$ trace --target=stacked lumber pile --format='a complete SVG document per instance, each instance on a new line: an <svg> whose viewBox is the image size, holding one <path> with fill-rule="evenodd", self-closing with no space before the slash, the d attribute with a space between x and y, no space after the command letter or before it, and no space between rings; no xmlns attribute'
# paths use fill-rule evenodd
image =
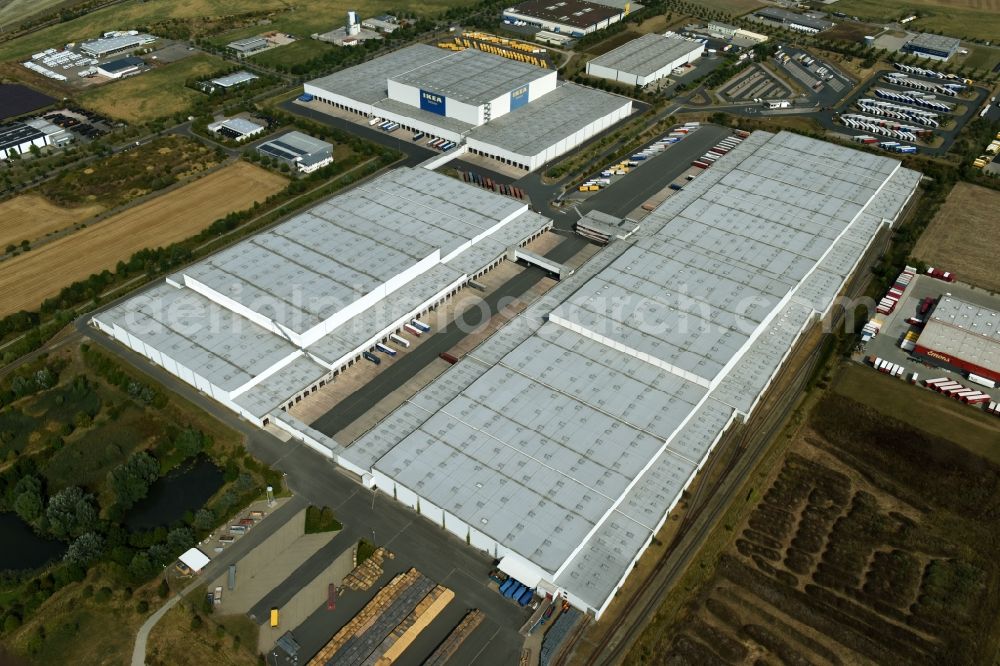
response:
<svg viewBox="0 0 1000 666"><path fill-rule="evenodd" d="M485 614L477 608L468 613L424 663L423 666L444 666L466 639L485 619Z"/></svg>

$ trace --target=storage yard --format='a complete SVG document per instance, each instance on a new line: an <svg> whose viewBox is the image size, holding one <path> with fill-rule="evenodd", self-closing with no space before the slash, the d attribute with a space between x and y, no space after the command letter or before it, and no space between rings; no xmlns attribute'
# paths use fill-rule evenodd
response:
<svg viewBox="0 0 1000 666"><path fill-rule="evenodd" d="M416 637L441 611L455 597L452 591L434 583L414 569L395 578L379 592L371 602L334 636L328 644L308 662L310 666L360 666L366 663L391 663L397 659Z"/></svg>
<svg viewBox="0 0 1000 666"><path fill-rule="evenodd" d="M997 270L995 249L1000 238L1000 192L975 185L960 182L956 184L945 202L918 241L913 251L913 256L933 266L946 266L959 275L962 281L1000 294L1000 274Z"/></svg>
<svg viewBox="0 0 1000 666"><path fill-rule="evenodd" d="M253 203L281 190L287 181L282 177L244 162L238 162L181 187L142 203L77 232L45 244L30 252L6 261L0 274L0 313L10 313L23 309L35 311L43 300L58 293L63 286L102 270L114 268L118 261L127 260L134 252L147 248L167 245L196 234L227 213L248 208ZM59 267L60 280L55 282L48 279L54 265Z"/></svg>

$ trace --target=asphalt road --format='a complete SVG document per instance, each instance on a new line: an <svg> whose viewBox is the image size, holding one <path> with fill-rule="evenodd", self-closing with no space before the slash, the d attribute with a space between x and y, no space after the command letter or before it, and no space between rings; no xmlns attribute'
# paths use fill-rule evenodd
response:
<svg viewBox="0 0 1000 666"><path fill-rule="evenodd" d="M313 422L311 427L331 437L367 412L371 407L408 381L436 359L440 353L448 351L460 342L476 327L485 323L483 309L473 306L460 315L462 322L454 321L442 330L437 331L423 343L393 360L383 359L383 364L389 364L370 381ZM534 266L526 268L483 298L491 316L499 311L498 304L525 294L545 276L545 271ZM566 261L586 245L587 241L581 237L573 236L566 239L546 254L547 258L560 262Z"/></svg>
<svg viewBox="0 0 1000 666"><path fill-rule="evenodd" d="M587 199L576 208L582 212L598 210L616 217L625 217L689 168L694 160L731 133L728 129L714 125L704 125L695 132L630 172L626 175Z"/></svg>

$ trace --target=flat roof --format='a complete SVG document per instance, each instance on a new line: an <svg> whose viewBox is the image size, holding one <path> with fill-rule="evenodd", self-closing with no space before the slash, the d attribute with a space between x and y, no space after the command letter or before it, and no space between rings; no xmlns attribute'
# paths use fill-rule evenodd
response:
<svg viewBox="0 0 1000 666"><path fill-rule="evenodd" d="M298 131L291 131L257 146L257 150L288 160L303 159L319 153L328 153L334 148L332 144L315 138Z"/></svg>
<svg viewBox="0 0 1000 666"><path fill-rule="evenodd" d="M957 50L960 45L960 40L949 36L926 33L919 33L906 41L905 46L910 47L922 48L932 50L950 52Z"/></svg>
<svg viewBox="0 0 1000 666"><path fill-rule="evenodd" d="M811 17L784 9L775 7L765 7L754 12L756 15L773 20L786 23L793 23L813 28L820 31L828 29L835 24L830 21Z"/></svg>
<svg viewBox="0 0 1000 666"><path fill-rule="evenodd" d="M525 204L421 168L398 168L330 198L276 226L206 258L170 277L180 288L164 282L94 317L105 326L117 327L227 392L241 389L232 401L252 414L262 416L330 371L329 367L367 343L373 335L503 255L507 249L551 222L527 209ZM341 312L354 313L302 348L287 333L301 333ZM234 311L253 313L253 320ZM273 374L257 380L266 370Z"/></svg>
<svg viewBox="0 0 1000 666"><path fill-rule="evenodd" d="M44 133L37 129L21 122L14 122L4 125L0 125L0 150L4 150L44 137Z"/></svg>
<svg viewBox="0 0 1000 666"><path fill-rule="evenodd" d="M548 76L554 76L556 72L474 49L466 49L458 52L439 51L441 58L395 75L390 75L387 79L443 95L448 98L474 105L484 104L533 81Z"/></svg>
<svg viewBox="0 0 1000 666"><path fill-rule="evenodd" d="M205 567L211 560L201 551L197 548L191 548L179 557L180 561L196 573Z"/></svg>
<svg viewBox="0 0 1000 666"><path fill-rule="evenodd" d="M134 35L125 35L99 39L83 42L79 45L81 49L91 53L99 54L108 53L151 42L157 39L152 35L142 33Z"/></svg>
<svg viewBox="0 0 1000 666"><path fill-rule="evenodd" d="M224 87L230 87L251 81L259 78L257 75L246 71L240 71L231 74L213 79L209 82Z"/></svg>
<svg viewBox="0 0 1000 666"><path fill-rule="evenodd" d="M641 76L648 76L693 52L705 48L701 43L687 40L678 36L667 36L650 32L590 61L590 64L601 66Z"/></svg>
<svg viewBox="0 0 1000 666"><path fill-rule="evenodd" d="M804 329L828 309L885 221L895 219L916 186L920 175L902 168L898 161L787 133L756 132L650 215L631 238L615 240L351 445L343 455L356 465L374 468L550 575L561 569L555 583L600 610L735 416L750 412Z"/></svg>
<svg viewBox="0 0 1000 666"><path fill-rule="evenodd" d="M511 112L473 129L468 133L467 138L504 149L518 155L531 156L541 153L561 140L570 137L596 120L610 114L626 105L631 105L631 99L575 84L563 82L552 91Z"/></svg>
<svg viewBox="0 0 1000 666"><path fill-rule="evenodd" d="M506 10L554 23L558 23L584 29L588 28L600 22L622 14L623 9L585 0L527 0Z"/></svg>
<svg viewBox="0 0 1000 666"><path fill-rule="evenodd" d="M445 57L448 53L436 47L421 43L412 45L323 77L309 81L309 84L330 92L342 94L362 103L374 104L387 98L387 80L392 77Z"/></svg>
<svg viewBox="0 0 1000 666"><path fill-rule="evenodd" d="M146 63L140 58L132 56L127 56L129 57L122 58L99 65L98 68L105 71L113 73L133 68L136 68Z"/></svg>
<svg viewBox="0 0 1000 666"><path fill-rule="evenodd" d="M219 126L244 135L252 134L264 129L264 125L242 118L231 118L223 121Z"/></svg>
<svg viewBox="0 0 1000 666"><path fill-rule="evenodd" d="M235 50L248 50L252 48L265 48L270 44L265 38L258 36L232 41L226 46Z"/></svg>
<svg viewBox="0 0 1000 666"><path fill-rule="evenodd" d="M942 296L932 311L931 315L918 340L919 345L965 361L996 372L1000 372L1000 312L992 309L967 302L951 296Z"/></svg>
<svg viewBox="0 0 1000 666"><path fill-rule="evenodd" d="M0 84L0 120L28 113L53 104L56 100L49 96L21 84Z"/></svg>

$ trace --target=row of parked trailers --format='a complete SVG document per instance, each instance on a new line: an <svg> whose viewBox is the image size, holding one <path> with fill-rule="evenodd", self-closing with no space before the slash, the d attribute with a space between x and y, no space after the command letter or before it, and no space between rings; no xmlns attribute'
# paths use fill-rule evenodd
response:
<svg viewBox="0 0 1000 666"><path fill-rule="evenodd" d="M927 77L928 78L934 78L971 85L975 82L971 80L963 78L953 73L946 73L910 65L894 62L893 64L896 69L904 73Z"/></svg>
<svg viewBox="0 0 1000 666"><path fill-rule="evenodd" d="M881 141L876 137L868 135L858 135L853 137L853 140L860 143L873 146L877 146L882 149L892 152L903 154L915 154L917 151L917 147L912 145L893 141Z"/></svg>
<svg viewBox="0 0 1000 666"><path fill-rule="evenodd" d="M742 130L738 130L735 134L729 136L719 142L698 159L693 161L691 165L698 168L706 169L719 159L741 143L750 134Z"/></svg>
<svg viewBox="0 0 1000 666"><path fill-rule="evenodd" d="M413 134L412 141L416 142L421 140L427 138L426 145L431 148L445 152L455 147L457 143L444 139L433 137L428 138L426 134L418 131ZM388 133L392 133L396 131L401 127L400 124L393 121L385 120L375 117L369 120L369 126L378 126L379 129Z"/></svg>
<svg viewBox="0 0 1000 666"><path fill-rule="evenodd" d="M868 114L887 117L899 120L907 121L933 128L938 128L940 124L937 113L928 110L911 107L891 102L870 98L858 99L856 103L861 111Z"/></svg>
<svg viewBox="0 0 1000 666"><path fill-rule="evenodd" d="M878 357L869 357L869 360L877 371L887 374L893 377L901 377L905 372L905 368L902 366Z"/></svg>
<svg viewBox="0 0 1000 666"><path fill-rule="evenodd" d="M839 115L840 122L850 128L864 131L878 136L914 142L921 138L930 139L933 135L933 131L926 128L901 123L893 119L850 113Z"/></svg>
<svg viewBox="0 0 1000 666"><path fill-rule="evenodd" d="M914 277L916 270L914 267L906 266L903 272L901 272L886 294L880 301L876 309L879 314L890 314L895 308L902 297L905 290Z"/></svg>
<svg viewBox="0 0 1000 666"><path fill-rule="evenodd" d="M378 352L392 358L398 355L398 350L385 343L375 343L373 350L363 352L362 356L371 363L378 365L381 363L381 358L374 352ZM431 327L416 319L412 319L409 323L403 325L403 330L407 333L419 338L423 333L430 333ZM405 349L410 347L410 341L400 335L394 333L389 336L389 340L399 345Z"/></svg>
<svg viewBox="0 0 1000 666"><path fill-rule="evenodd" d="M631 157L608 167L600 172L600 175L584 182L577 188L581 192L588 192L597 191L611 184L611 177L627 175L632 169L642 165L649 159L664 151L671 145L680 141L701 126L699 122L689 122L673 130L667 135L662 137Z"/></svg>
<svg viewBox="0 0 1000 666"><path fill-rule="evenodd" d="M889 72L883 76L883 80L888 83L899 86L953 97L957 96L960 92L966 88L965 84L955 83L940 83L912 78L903 73L897 72Z"/></svg>
<svg viewBox="0 0 1000 666"><path fill-rule="evenodd" d="M461 172L463 181L468 183L477 185L484 188L513 198L520 199L524 199L524 192L519 188L514 186L501 183L496 183L492 178L469 171L470 172Z"/></svg>
<svg viewBox="0 0 1000 666"><path fill-rule="evenodd" d="M991 396L977 389L970 388L955 380L945 377L935 379L925 380L923 385L932 390L967 404L982 404L991 402Z"/></svg>
<svg viewBox="0 0 1000 666"><path fill-rule="evenodd" d="M872 91L876 97L899 103L922 107L941 112L951 112L954 107L950 104L936 99L932 94L913 91L901 92L903 91L895 91L883 88L873 88Z"/></svg>

